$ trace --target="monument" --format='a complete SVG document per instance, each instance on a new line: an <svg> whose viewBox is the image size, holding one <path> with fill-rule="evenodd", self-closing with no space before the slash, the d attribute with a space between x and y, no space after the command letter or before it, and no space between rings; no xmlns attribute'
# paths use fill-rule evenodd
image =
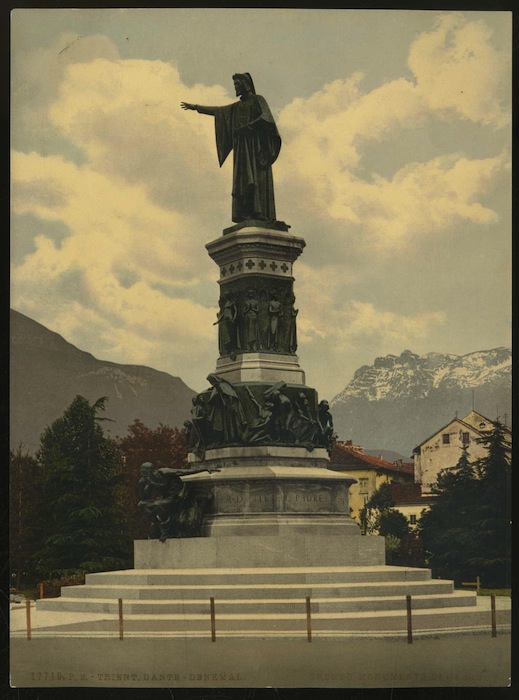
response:
<svg viewBox="0 0 519 700"><path fill-rule="evenodd" d="M257 94L249 72L232 76L239 101L221 108L182 103L183 108L214 116L217 149L220 165L233 150L232 218L235 225L224 229L221 236L205 245L219 269L219 307L215 322L218 328L218 355L215 369L207 376L208 388L194 398L191 419L185 423L189 440L189 462L193 472L181 477L199 507L197 536L210 538L231 537L261 538L266 536L327 538L334 534L342 539L361 534L358 525L349 517L348 488L356 480L328 469L333 437L333 423L327 401L319 401L316 389L307 386L297 355L297 311L294 290L294 265L306 245L304 240L289 232L290 226L276 219L272 165L281 150L281 139L266 100ZM169 549L161 540L182 537L181 526L169 536L136 543L136 566L168 565ZM274 564L283 562L283 544L280 549ZM381 537L377 561L383 561Z"/></svg>
<svg viewBox="0 0 519 700"><path fill-rule="evenodd" d="M125 629L135 635L205 636L211 620L212 642L219 634L249 638L311 636L310 617L313 631L324 636L408 636L411 594L413 599L413 630L426 635L487 629L488 613L477 604L476 593L454 590L453 581L433 580L430 569L386 566L384 537L362 536L358 525L349 515L348 492L354 478L329 469L334 425L327 400L319 400L316 390L308 386L297 355L297 310L294 289L294 266L306 242L289 231L289 225L276 219L272 168L282 142L265 99L256 94L251 76L247 73L233 76L239 102L219 108L182 103L183 108L214 116L218 156L221 164L233 149L232 225L205 246L219 269L218 344L215 366L207 376L207 388L193 398L190 420L185 422L189 440L189 469L155 469L151 463L142 464L138 507L150 523L149 537L134 542L134 569L87 574L85 585L64 588L60 598L37 601L41 611L77 613L76 620L67 619L66 633L113 633L115 616L120 615L124 597ZM501 610L498 624L509 629L509 612ZM219 613L215 623L215 598Z"/></svg>

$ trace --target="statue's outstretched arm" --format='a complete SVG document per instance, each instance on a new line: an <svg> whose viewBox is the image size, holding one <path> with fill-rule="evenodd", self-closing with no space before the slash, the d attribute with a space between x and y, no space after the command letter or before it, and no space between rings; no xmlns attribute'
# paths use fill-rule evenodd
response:
<svg viewBox="0 0 519 700"><path fill-rule="evenodd" d="M211 115L215 115L217 108L218 107L206 106L199 105L183 102L181 104L182 109L187 110L193 110L203 114Z"/></svg>

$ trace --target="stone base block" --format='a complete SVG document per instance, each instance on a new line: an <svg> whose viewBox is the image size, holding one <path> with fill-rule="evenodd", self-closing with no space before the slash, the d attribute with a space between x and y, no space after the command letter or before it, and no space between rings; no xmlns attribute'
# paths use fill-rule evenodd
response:
<svg viewBox="0 0 519 700"><path fill-rule="evenodd" d="M385 551L384 538L376 536L364 536L352 537L347 534L342 535L332 534L325 536L321 533L312 535L286 534L266 536L251 535L247 537L239 536L189 538L179 539L169 539L164 542L156 540L138 540L134 542L135 569L176 569L205 568L286 567L364 566L377 566L385 564Z"/></svg>
<svg viewBox="0 0 519 700"><path fill-rule="evenodd" d="M330 462L326 448L316 448L309 452L305 447L268 445L250 445L245 447L236 446L206 449L203 461L193 453L188 453L188 461L191 467L230 468L254 468L281 467L311 469L319 468L327 470ZM196 477L186 477L185 480L192 480ZM212 478L221 478L216 475Z"/></svg>
<svg viewBox="0 0 519 700"><path fill-rule="evenodd" d="M206 536L237 535L275 535L284 532L298 532L302 537L308 534L326 537L330 534L359 535L359 525L349 516L348 489L355 479L344 474L322 468L286 466L244 466L238 461L235 467L226 466L219 471L208 474L202 473L184 477L184 481L200 493L210 494L210 500L203 519L202 534ZM204 466L214 467L215 463L205 461Z"/></svg>
<svg viewBox="0 0 519 700"><path fill-rule="evenodd" d="M305 374L299 364L298 357L284 354L264 353L260 352L256 353L249 352L237 355L236 360L226 357L218 358L214 374L232 383L249 382L260 382L273 383L281 381L291 384L305 385Z"/></svg>

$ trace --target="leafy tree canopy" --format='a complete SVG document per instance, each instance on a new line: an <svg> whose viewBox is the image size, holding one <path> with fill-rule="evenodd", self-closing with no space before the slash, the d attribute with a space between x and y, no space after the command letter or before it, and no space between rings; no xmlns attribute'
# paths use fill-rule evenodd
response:
<svg viewBox="0 0 519 700"><path fill-rule="evenodd" d="M121 568L130 564L130 542L125 531L123 515L115 497L117 486L121 479L120 460L114 441L104 436L100 423L104 419L97 414L105 409L106 397L101 398L93 404L79 394L60 417L43 432L37 458L42 468L42 489L40 507L42 524L41 547L34 558L37 573L42 577L48 578L78 571L95 571Z"/></svg>
<svg viewBox="0 0 519 700"><path fill-rule="evenodd" d="M474 580L478 574L486 586L509 586L511 554L510 535L510 480L511 476L509 435L500 421L495 421L491 432L477 441L487 448L485 456L471 464L466 445L458 462L453 468L444 470L439 475L434 489L435 499L420 521L420 532L430 565L436 574L457 580Z"/></svg>
<svg viewBox="0 0 519 700"><path fill-rule="evenodd" d="M145 462L152 462L156 468L168 467L173 468L182 468L187 466L188 446L185 431L174 428L161 424L155 429L150 429L138 418L128 427L128 433L125 437L117 438L116 444L123 464L124 480L119 492L120 501L126 515L131 539L142 539L148 537L149 525L138 511L137 507L138 497L138 483L140 476L140 467Z"/></svg>

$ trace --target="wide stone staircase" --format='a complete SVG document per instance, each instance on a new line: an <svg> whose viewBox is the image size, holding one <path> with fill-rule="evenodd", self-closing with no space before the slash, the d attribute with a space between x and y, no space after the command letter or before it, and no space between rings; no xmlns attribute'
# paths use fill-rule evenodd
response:
<svg viewBox="0 0 519 700"><path fill-rule="evenodd" d="M406 636L408 629L408 596L410 596L413 634L436 634L448 632L490 632L490 609L479 606L475 592L454 590L453 581L432 579L430 569L381 566L340 566L256 568L137 569L87 574L85 585L62 587L61 597L38 600L37 611L62 613L60 628L69 632L117 633L121 598L124 635L161 634L175 636L288 636L324 636L360 635L379 636ZM510 629L510 611L498 609L497 622L501 629Z"/></svg>

